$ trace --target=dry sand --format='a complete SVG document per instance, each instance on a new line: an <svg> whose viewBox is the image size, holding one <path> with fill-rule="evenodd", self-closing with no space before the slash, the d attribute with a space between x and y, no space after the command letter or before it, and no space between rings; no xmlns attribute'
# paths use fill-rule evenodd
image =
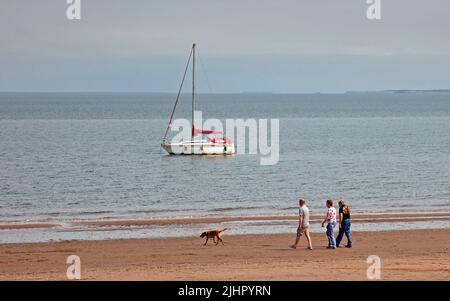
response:
<svg viewBox="0 0 450 301"><path fill-rule="evenodd" d="M367 280L366 272L369 265L366 260L369 255L378 255L381 260L381 276L383 280L450 280L450 230L415 230L407 231L353 233L354 247L349 249L326 250L326 234L312 234L314 250L310 251L304 249L305 243L302 237L301 245L296 251L288 248L295 238L295 234L247 235L235 236L224 234L225 245L213 246L202 246L203 240L198 237L158 239L139 239L96 241L76 241L23 244L0 244L0 280L66 280L66 257L73 254L81 257L81 277L85 280Z"/></svg>

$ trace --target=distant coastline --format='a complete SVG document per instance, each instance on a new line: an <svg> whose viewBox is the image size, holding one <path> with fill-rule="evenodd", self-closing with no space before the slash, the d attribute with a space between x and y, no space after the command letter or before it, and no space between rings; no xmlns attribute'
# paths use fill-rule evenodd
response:
<svg viewBox="0 0 450 301"><path fill-rule="evenodd" d="M345 93L382 93L401 94L408 94L427 93L450 93L450 89L438 89L420 90L400 89L396 90L384 90L370 91L372 90L364 91L348 91Z"/></svg>
<svg viewBox="0 0 450 301"><path fill-rule="evenodd" d="M253 91L231 92L216 92L212 93L208 92L198 92L199 95L319 95L324 94L322 95L355 94L384 93L395 94L409 94L432 93L450 93L450 89L427 89L423 90L419 89L395 89L391 90L352 90L341 92L323 92L319 91L313 92L293 92L271 91ZM163 91L0 91L0 95L17 94L143 94L166 95L170 95L174 94L173 92ZM187 92L183 92L182 95L191 95Z"/></svg>

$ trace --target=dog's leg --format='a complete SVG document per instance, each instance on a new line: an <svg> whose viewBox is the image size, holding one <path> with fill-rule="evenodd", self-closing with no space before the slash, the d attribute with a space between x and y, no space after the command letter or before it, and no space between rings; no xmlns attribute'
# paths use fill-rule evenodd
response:
<svg viewBox="0 0 450 301"><path fill-rule="evenodd" d="M215 236L213 238L213 243L216 243Z"/></svg>
<svg viewBox="0 0 450 301"><path fill-rule="evenodd" d="M207 236L206 238L206 242L205 240L204 246L206 246L209 238Z"/></svg>

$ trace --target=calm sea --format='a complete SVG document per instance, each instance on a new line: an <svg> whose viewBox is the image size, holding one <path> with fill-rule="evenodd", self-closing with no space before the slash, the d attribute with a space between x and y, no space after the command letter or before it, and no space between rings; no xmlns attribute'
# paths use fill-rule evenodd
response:
<svg viewBox="0 0 450 301"><path fill-rule="evenodd" d="M175 97L171 94L131 93L0 93L0 222L30 222L67 221L85 219L138 219L227 215L296 214L297 197L306 197L314 213L322 212L325 199L344 197L356 212L450 211L450 93L422 93L412 94L372 93L272 95L240 94L230 95L199 95L198 106L205 118L278 118L280 122L280 162L272 166L259 165L259 155L240 154L226 157L167 156L159 147ZM190 102L188 96L182 98L176 117L190 118Z"/></svg>

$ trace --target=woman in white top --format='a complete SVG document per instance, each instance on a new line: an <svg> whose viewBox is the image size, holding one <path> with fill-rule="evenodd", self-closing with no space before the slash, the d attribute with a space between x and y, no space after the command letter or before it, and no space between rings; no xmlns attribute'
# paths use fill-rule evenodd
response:
<svg viewBox="0 0 450 301"><path fill-rule="evenodd" d="M336 225L336 220L337 214L336 210L333 206L333 201L329 199L329 200L326 201L327 210L327 214L323 222L322 223L322 227L324 227L325 223L327 223L327 227L326 225L327 230L326 232L328 240L328 249L336 249L336 241L334 235L334 228Z"/></svg>

